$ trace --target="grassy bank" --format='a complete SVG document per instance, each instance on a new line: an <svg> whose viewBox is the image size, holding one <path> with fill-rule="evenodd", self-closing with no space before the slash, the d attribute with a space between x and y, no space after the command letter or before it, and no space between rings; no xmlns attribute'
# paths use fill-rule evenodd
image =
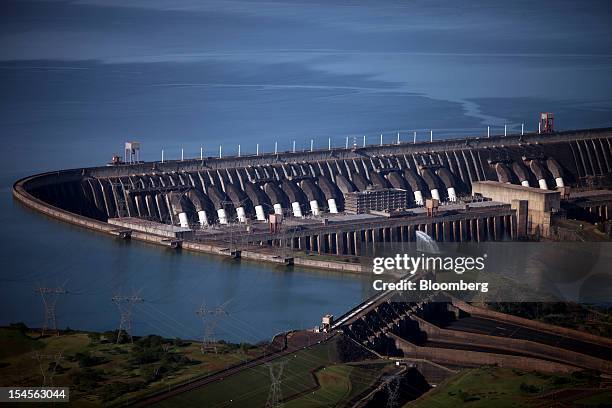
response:
<svg viewBox="0 0 612 408"><path fill-rule="evenodd" d="M31 330L20 324L0 329L0 386L36 386L49 385L70 387L71 400L80 406L109 405L124 399L133 399L145 394L168 388L192 378L205 376L237 363L260 356L263 352L263 345L217 343L217 353L212 352L202 353L199 343L177 339L165 339L158 336L148 336L134 339L134 343L115 344L116 333L63 332L60 336L40 336L39 332Z"/></svg>
<svg viewBox="0 0 612 408"><path fill-rule="evenodd" d="M511 369L495 367L483 367L463 371L440 385L414 402L406 404L405 407L418 408L463 406L476 408L492 407L545 406L549 403L554 401L567 403L563 406L599 406L606 396L610 396L610 391L600 388L601 379L595 373L585 372L578 372L571 374L547 374L539 372L527 372Z"/></svg>
<svg viewBox="0 0 612 408"><path fill-rule="evenodd" d="M394 364L369 364L367 360L357 364L348 364L344 362L345 358L339 355L337 341L332 340L296 352L275 360L273 369L276 375L282 364L283 371L280 377L280 394L283 404L286 408L333 406L348 406L351 400L374 386L383 374L394 369ZM158 403L154 407L214 407L218 406L247 407L265 406L271 387L269 366L260 365L243 371L232 376Z"/></svg>

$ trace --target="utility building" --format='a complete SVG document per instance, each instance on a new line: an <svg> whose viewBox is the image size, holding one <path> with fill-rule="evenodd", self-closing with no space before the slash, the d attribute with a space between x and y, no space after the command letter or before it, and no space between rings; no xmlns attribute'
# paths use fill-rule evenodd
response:
<svg viewBox="0 0 612 408"><path fill-rule="evenodd" d="M345 196L345 212L356 214L367 213L371 211L388 211L400 209L404 209L408 207L408 191L399 189L367 189L363 191L347 193Z"/></svg>

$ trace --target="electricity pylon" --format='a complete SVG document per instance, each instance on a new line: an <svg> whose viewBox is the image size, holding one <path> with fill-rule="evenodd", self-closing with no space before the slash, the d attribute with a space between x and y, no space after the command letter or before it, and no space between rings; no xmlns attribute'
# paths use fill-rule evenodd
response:
<svg viewBox="0 0 612 408"><path fill-rule="evenodd" d="M215 344L214 331L219 319L223 316L228 316L225 307L229 301L215 308L207 308L204 303L196 312L202 321L204 333L201 345L201 351L203 354L207 352L213 351L217 354L217 348Z"/></svg>
<svg viewBox="0 0 612 408"><path fill-rule="evenodd" d="M288 361L284 360L279 362L269 362L264 365L268 367L270 378L271 384L270 389L266 403L265 408L277 408L282 406L282 398L281 380L284 368Z"/></svg>
<svg viewBox="0 0 612 408"><path fill-rule="evenodd" d="M34 357L38 362L40 370L43 380L42 387L50 386L53 387L53 378L62 358L62 351L54 354L42 354L36 351ZM45 366L45 362L49 361L50 363Z"/></svg>
<svg viewBox="0 0 612 408"><path fill-rule="evenodd" d="M119 310L120 316L120 322L116 342L119 343L123 333L130 338L130 340L133 344L132 331L132 309L136 303L141 303L145 300L137 295L127 296L116 295L111 298L112 302L116 304Z"/></svg>
<svg viewBox="0 0 612 408"><path fill-rule="evenodd" d="M50 330L58 334L56 314L56 305L59 295L66 294L66 290L62 287L50 288L52 287L40 287L35 290L35 292L40 294L42 299L45 310L45 318L41 335L44 335L47 330Z"/></svg>
<svg viewBox="0 0 612 408"><path fill-rule="evenodd" d="M387 401L387 408L396 408L398 405L398 397L400 381L398 377L393 378L386 383L387 393L388 396Z"/></svg>

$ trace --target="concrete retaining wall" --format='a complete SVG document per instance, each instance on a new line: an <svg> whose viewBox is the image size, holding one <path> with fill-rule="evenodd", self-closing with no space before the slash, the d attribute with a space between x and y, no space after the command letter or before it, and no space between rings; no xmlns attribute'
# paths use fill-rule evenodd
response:
<svg viewBox="0 0 612 408"><path fill-rule="evenodd" d="M410 363L414 365L417 369L425 378L430 385L435 385L439 384L445 380L456 374L459 371L453 370L428 360L407 358L401 360Z"/></svg>
<svg viewBox="0 0 612 408"><path fill-rule="evenodd" d="M351 263L347 263L331 261L312 259L300 257L296 257L293 262L295 266L297 265L322 269L343 271L355 273L360 273L365 272L361 264Z"/></svg>
<svg viewBox="0 0 612 408"><path fill-rule="evenodd" d="M114 236L118 235L116 232L119 227L105 222L99 221L64 210L48 204L31 195L25 189L23 185L32 181L36 183L54 182L56 173L49 173L48 177L35 176L18 181L13 187L13 197L26 206L53 218L86 228ZM362 265L339 262L302 258L294 258L293 263L301 266L320 269L342 271L356 273L362 273ZM228 247L190 241L182 241L182 248L193 251L228 257L232 255ZM246 259L277 264L288 264L287 260L274 255L264 254L252 251L241 251L241 257ZM132 231L131 238L141 241L163 246L170 246L169 242L165 241L166 237L139 231ZM73 174L72 170L67 173ZM60 172L57 172L59 178Z"/></svg>
<svg viewBox="0 0 612 408"><path fill-rule="evenodd" d="M558 211L560 207L560 191L544 190L532 187L526 187L494 181L481 181L472 183L472 190L473 194L480 194L495 201L511 204L516 200L528 202L527 207L528 228L530 234L535 234L540 233L547 238L550 234L551 220L551 211Z"/></svg>
<svg viewBox="0 0 612 408"><path fill-rule="evenodd" d="M455 298L451 297L453 305L473 316L487 318L513 324L520 325L525 327L550 333L586 342L594 343L608 347L612 347L612 339L607 338L567 328L552 325L507 314L502 313L474 306Z"/></svg>
<svg viewBox="0 0 612 408"><path fill-rule="evenodd" d="M249 251L241 250L240 257L242 259L246 259L251 260L271 263L283 265L289 265L293 263L293 257L285 257L272 254L260 253L261 252Z"/></svg>
<svg viewBox="0 0 612 408"><path fill-rule="evenodd" d="M612 373L612 362L580 353L526 340L488 335L444 329L438 327L416 316L410 318L419 322L419 327L428 334L428 339L438 342L444 342L456 344L462 344L480 347L493 348L510 352L517 352L529 355L539 359L553 360L558 362L571 364L582 368L598 370L605 373Z"/></svg>
<svg viewBox="0 0 612 408"><path fill-rule="evenodd" d="M51 217L66 222L94 230L111 234L117 227L110 224L75 214L48 204L34 197L25 190L24 185L32 180L39 182L46 177L34 176L29 178L21 180L13 186L13 196L19 201L26 206Z"/></svg>
<svg viewBox="0 0 612 408"><path fill-rule="evenodd" d="M578 369L569 365L533 358L464 350L449 349L417 346L391 333L387 334L394 339L396 347L402 351L406 357L430 360L442 364L449 364L469 367L487 365L494 365L523 370L535 370L549 372L567 373L575 371Z"/></svg>
<svg viewBox="0 0 612 408"><path fill-rule="evenodd" d="M441 139L430 142L421 141L415 144L403 142L399 144L371 145L364 148L359 148L355 151L351 148L316 149L312 152L279 152L275 154L262 152L258 155L227 156L220 159L212 157L203 159L167 160L163 163L159 162L146 162L132 165L110 166L102 166L86 169L86 175L94 177L115 177L154 172L170 172L191 171L267 165L280 162L310 162L329 159L331 154L338 160L360 158L364 156L406 155L424 153L441 153L447 151L473 149L496 149L502 144L506 146L513 146L535 144L546 145L555 143L560 144L566 143L571 140L586 140L594 138L608 138L612 133L612 127L602 129L584 129L546 134L528 133L524 135L492 136L490 138L476 137Z"/></svg>

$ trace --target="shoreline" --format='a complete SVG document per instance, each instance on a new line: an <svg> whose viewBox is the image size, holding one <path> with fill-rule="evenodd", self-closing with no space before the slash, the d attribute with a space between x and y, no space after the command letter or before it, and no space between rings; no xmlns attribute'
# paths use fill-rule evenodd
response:
<svg viewBox="0 0 612 408"><path fill-rule="evenodd" d="M328 270L358 274L362 274L363 270L361 263L353 263L319 259L313 259L297 256L292 256L284 259L276 255L262 253L250 250L241 250L237 257L235 252L224 246L188 241L182 241L180 247L189 251L219 256L226 259L237 258L263 263L267 265L288 266L294 265L321 270ZM13 197L23 205L37 212L58 220L87 229L96 231L112 237L121 237L120 228L109 223L96 220L64 210L44 202L27 192L24 185L28 182L38 177L57 172L50 172L31 176L21 179L14 183L12 190ZM130 238L142 242L154 244L163 247L172 248L173 241L167 241L165 237L141 231L131 231Z"/></svg>

